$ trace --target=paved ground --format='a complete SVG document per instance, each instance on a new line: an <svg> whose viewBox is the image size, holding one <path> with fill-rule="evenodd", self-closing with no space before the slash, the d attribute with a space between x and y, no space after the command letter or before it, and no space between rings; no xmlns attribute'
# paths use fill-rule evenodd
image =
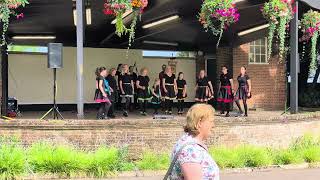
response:
<svg viewBox="0 0 320 180"><path fill-rule="evenodd" d="M272 170L259 172L243 173L223 174L221 176L221 180L319 180L320 178L320 169L313 169L285 170L275 169L277 170ZM158 176L160 177L147 177L141 178L143 177L133 178L122 178L112 179L115 180L162 180L162 177Z"/></svg>

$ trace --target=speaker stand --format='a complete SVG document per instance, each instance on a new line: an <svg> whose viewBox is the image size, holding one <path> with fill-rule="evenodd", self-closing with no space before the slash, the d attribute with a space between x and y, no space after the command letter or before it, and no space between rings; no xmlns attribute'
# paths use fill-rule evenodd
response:
<svg viewBox="0 0 320 180"><path fill-rule="evenodd" d="M53 81L54 79L53 86L53 107L46 112L40 119L42 120L46 118L52 111L53 115L53 119L59 119L60 116L60 119L64 119L62 115L58 109L58 107L56 103L56 68L53 68Z"/></svg>

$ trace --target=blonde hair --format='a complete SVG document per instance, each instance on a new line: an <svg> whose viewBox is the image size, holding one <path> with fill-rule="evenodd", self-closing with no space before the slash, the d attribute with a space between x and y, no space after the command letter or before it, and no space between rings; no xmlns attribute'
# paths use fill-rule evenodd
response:
<svg viewBox="0 0 320 180"><path fill-rule="evenodd" d="M121 74L124 75L126 73L130 75L129 67L128 64L123 64L121 67ZM128 67L127 72L125 72L124 67L128 66L126 67Z"/></svg>
<svg viewBox="0 0 320 180"><path fill-rule="evenodd" d="M211 118L214 118L214 114L215 110L214 109L211 105L205 104L194 104L188 111L186 117L186 124L184 127L184 131L189 134L195 136L199 134L200 133L196 127L199 122L199 121Z"/></svg>
<svg viewBox="0 0 320 180"><path fill-rule="evenodd" d="M146 70L147 71L149 70L145 67L143 67L142 69L141 67L140 74L144 74L142 73Z"/></svg>

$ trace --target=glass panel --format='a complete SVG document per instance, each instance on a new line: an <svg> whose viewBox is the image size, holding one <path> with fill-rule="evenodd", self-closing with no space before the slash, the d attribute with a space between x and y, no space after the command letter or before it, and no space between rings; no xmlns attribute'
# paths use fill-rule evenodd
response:
<svg viewBox="0 0 320 180"><path fill-rule="evenodd" d="M261 45L261 40L256 40L255 45Z"/></svg>
<svg viewBox="0 0 320 180"><path fill-rule="evenodd" d="M262 46L261 53L266 54L267 54L267 47L266 46Z"/></svg>
<svg viewBox="0 0 320 180"><path fill-rule="evenodd" d="M249 43L251 44L249 45L254 45L254 41L253 41Z"/></svg>
<svg viewBox="0 0 320 180"><path fill-rule="evenodd" d="M255 54L257 55L261 53L260 47L261 48L260 46L256 46L255 49Z"/></svg>
<svg viewBox="0 0 320 180"><path fill-rule="evenodd" d="M266 55L261 55L261 63L266 63Z"/></svg>
<svg viewBox="0 0 320 180"><path fill-rule="evenodd" d="M265 45L265 38L264 38L262 39L261 40L261 45Z"/></svg>
<svg viewBox="0 0 320 180"><path fill-rule="evenodd" d="M260 63L260 55L255 55L255 63Z"/></svg>
<svg viewBox="0 0 320 180"><path fill-rule="evenodd" d="M254 46L250 46L250 53L254 53Z"/></svg>
<svg viewBox="0 0 320 180"><path fill-rule="evenodd" d="M249 62L253 63L254 61L254 57L253 53L250 53L249 56Z"/></svg>

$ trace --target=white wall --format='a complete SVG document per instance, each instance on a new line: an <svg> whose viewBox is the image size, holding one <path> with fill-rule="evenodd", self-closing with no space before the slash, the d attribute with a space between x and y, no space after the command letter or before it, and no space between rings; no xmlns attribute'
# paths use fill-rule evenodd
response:
<svg viewBox="0 0 320 180"><path fill-rule="evenodd" d="M19 104L51 104L53 91L52 88L53 74L52 69L47 68L47 55L9 54L9 96L18 98ZM96 67L101 66L106 66L107 68L116 67L120 63L126 63L130 65L134 64L136 62L139 69L145 66L150 69L150 77L152 82L161 70L161 64L167 64L169 59L151 58L142 58L142 50L130 50L129 53L128 60L126 57L126 50L114 49L90 48L84 48L84 99L85 103L93 103L93 95L95 88L95 76L94 72ZM70 47L65 47L63 50L63 68L57 70L57 103L66 104L76 104L76 48ZM195 61L191 59L178 59L177 68L177 73L181 71L185 72L185 76L189 87L188 92L189 97L186 101L193 101L194 97L193 87L195 86Z"/></svg>

